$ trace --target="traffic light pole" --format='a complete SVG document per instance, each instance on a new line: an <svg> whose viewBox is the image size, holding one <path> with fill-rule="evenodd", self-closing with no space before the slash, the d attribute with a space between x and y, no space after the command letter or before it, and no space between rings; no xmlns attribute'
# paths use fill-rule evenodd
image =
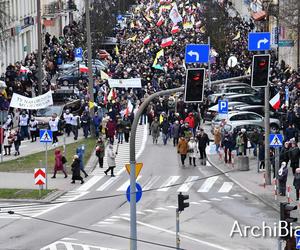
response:
<svg viewBox="0 0 300 250"><path fill-rule="evenodd" d="M177 207L176 212L176 249L179 250L180 248L180 243L179 228L179 213L180 215L179 210Z"/></svg>
<svg viewBox="0 0 300 250"><path fill-rule="evenodd" d="M136 156L135 151L136 133L139 120L142 114L144 109L148 106L151 101L157 97L166 95L170 95L179 92L184 92L184 87L180 87L178 88L170 89L157 92L151 95L147 98L145 100L141 105L138 110L135 116L131 127L130 146L130 163L131 167L130 176L130 250L137 250L137 243L136 238L137 240L136 211L136 179L135 175L136 169L135 171ZM232 81L236 81L245 79L250 78L250 75L246 75L237 77L224 79L211 82L213 84L218 84Z"/></svg>

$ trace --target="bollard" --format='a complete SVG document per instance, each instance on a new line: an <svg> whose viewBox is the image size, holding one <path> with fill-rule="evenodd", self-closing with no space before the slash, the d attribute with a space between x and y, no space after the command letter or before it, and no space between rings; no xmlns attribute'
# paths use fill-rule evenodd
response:
<svg viewBox="0 0 300 250"><path fill-rule="evenodd" d="M264 172L263 179L264 177L263 184L264 188L266 188L266 174Z"/></svg>
<svg viewBox="0 0 300 250"><path fill-rule="evenodd" d="M277 188L277 180L275 177L274 182L274 193L275 199L276 201L278 197Z"/></svg>
<svg viewBox="0 0 300 250"><path fill-rule="evenodd" d="M289 204L292 200L290 197L290 195L291 189L290 184L287 189L287 201Z"/></svg>

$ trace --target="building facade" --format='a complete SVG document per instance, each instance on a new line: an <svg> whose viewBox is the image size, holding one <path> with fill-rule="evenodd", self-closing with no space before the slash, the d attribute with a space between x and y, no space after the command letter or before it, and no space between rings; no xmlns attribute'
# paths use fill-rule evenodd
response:
<svg viewBox="0 0 300 250"><path fill-rule="evenodd" d="M2 40L0 44L0 74L4 73L6 68L10 64L14 64L15 62L23 60L27 54L37 49L37 9L36 0L0 0L0 7L6 14L4 25L4 31L2 35Z"/></svg>

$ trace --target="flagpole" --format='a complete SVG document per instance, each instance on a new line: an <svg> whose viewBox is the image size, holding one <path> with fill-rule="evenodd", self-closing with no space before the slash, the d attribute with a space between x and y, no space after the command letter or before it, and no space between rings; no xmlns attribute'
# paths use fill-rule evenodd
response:
<svg viewBox="0 0 300 250"><path fill-rule="evenodd" d="M210 45L211 41L210 40L210 36L208 36L208 41L209 49L209 53L208 68L209 73L208 71L209 74L208 75L208 81L209 79L208 85L210 89L211 87L211 69L210 54Z"/></svg>

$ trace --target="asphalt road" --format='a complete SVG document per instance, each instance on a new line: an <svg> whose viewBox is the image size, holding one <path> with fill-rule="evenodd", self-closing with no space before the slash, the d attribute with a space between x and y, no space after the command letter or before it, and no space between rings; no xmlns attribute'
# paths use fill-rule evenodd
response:
<svg viewBox="0 0 300 250"><path fill-rule="evenodd" d="M271 249L275 249L276 239L264 238L242 238L238 236L231 238L230 233L235 221L238 221L241 225L260 226L264 220L269 226L278 220L278 213L262 203L233 183L212 166L201 166L197 161L197 167L193 167L186 164L187 168L182 168L179 163L179 158L175 149L170 142L167 146L163 146L161 142L157 145L153 145L151 138L147 138L145 147L143 151L143 143L147 130L140 128L138 146L140 156L138 161L144 163L139 182L145 191L141 200L137 206L138 239L148 243L138 241L138 249L146 250L161 249L175 249L175 210L177 206L177 192L181 191L189 195L190 207L185 209L180 216L181 247L188 250L233 249ZM126 200L124 193L128 185L129 175L123 171L121 166L128 161L128 145L123 144L119 147L117 177L113 178L104 175L101 169L97 168L90 180L74 192L69 193L60 199L63 203L49 206L44 212L38 208L39 213L30 215L39 218L76 226L72 227L34 219L11 218L7 217L0 218L0 249L28 250L41 249L45 250L96 249L129 249L129 240L115 236L129 237L130 233L129 226L129 204ZM16 208L15 211L22 214L31 209ZM115 197L105 198L102 197L116 195ZM173 187L162 188L173 184Z"/></svg>

